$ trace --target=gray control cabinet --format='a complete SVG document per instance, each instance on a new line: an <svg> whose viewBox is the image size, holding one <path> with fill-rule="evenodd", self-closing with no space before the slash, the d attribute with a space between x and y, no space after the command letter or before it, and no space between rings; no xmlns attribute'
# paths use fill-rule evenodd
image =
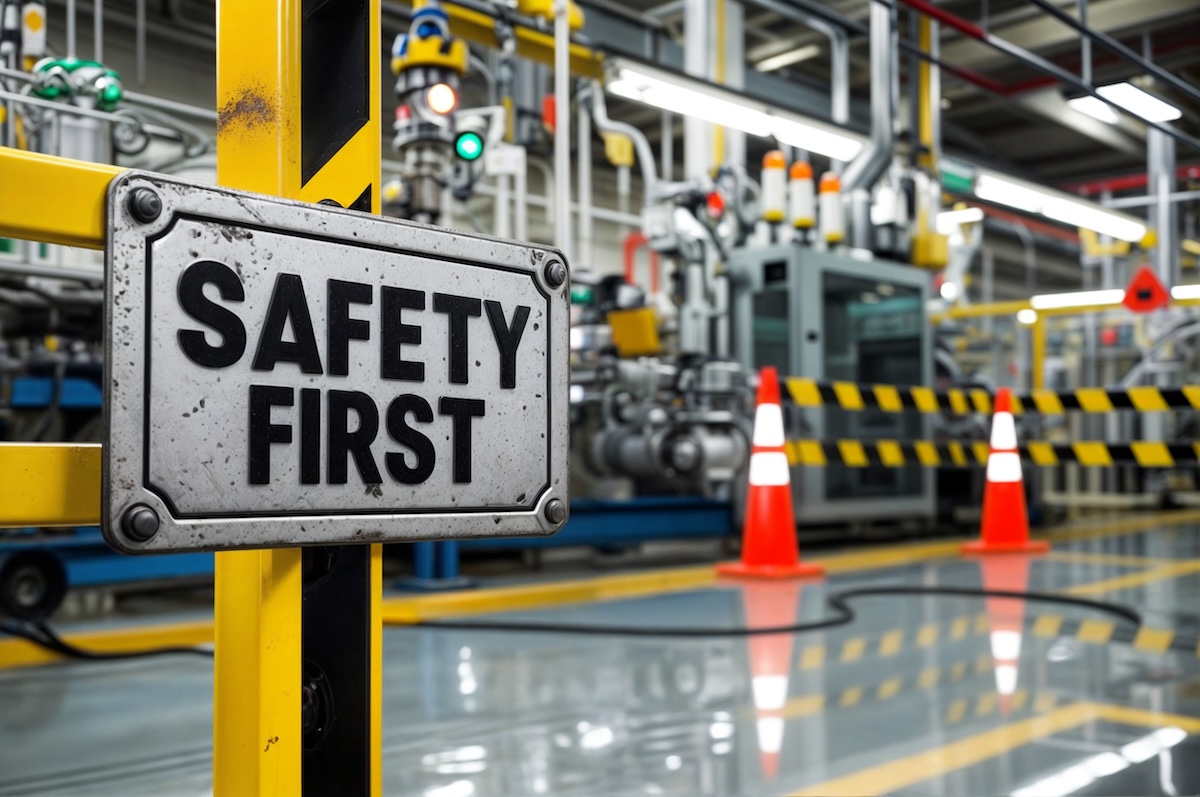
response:
<svg viewBox="0 0 1200 797"><path fill-rule="evenodd" d="M733 254L728 265L732 289L732 331L734 355L750 369L774 364L782 376L894 385L930 385L933 377L932 333L925 316L929 282L929 272L880 260L864 261L838 253L817 251L797 244L742 249ZM915 466L850 468L832 462L826 467L794 467L791 480L798 524L933 518L935 511L933 471ZM819 409L785 408L789 438L911 441L928 437L929 417L910 412L889 414L875 409L851 413L832 406Z"/></svg>

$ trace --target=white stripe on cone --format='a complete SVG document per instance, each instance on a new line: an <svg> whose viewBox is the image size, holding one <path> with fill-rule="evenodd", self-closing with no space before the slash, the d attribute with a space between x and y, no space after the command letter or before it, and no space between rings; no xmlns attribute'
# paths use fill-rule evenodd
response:
<svg viewBox="0 0 1200 797"><path fill-rule="evenodd" d="M993 451L988 458L986 478L988 482L999 483L1017 483L1022 481L1022 471L1020 457L1016 452L1008 451Z"/></svg>
<svg viewBox="0 0 1200 797"><path fill-rule="evenodd" d="M754 428L753 445L757 447L779 447L784 445L785 440L783 420L781 408L778 404L763 404L757 407Z"/></svg>
<svg viewBox="0 0 1200 797"><path fill-rule="evenodd" d="M751 457L749 472L749 485L754 486L764 487L775 486L788 486L790 483L789 466L786 454L782 452L755 452Z"/></svg>
<svg viewBox="0 0 1200 797"><path fill-rule="evenodd" d="M764 753L779 753L782 747L784 731L784 719L780 717L764 717L759 719L756 724L759 750Z"/></svg>
<svg viewBox="0 0 1200 797"><path fill-rule="evenodd" d="M1019 659L1022 645L1022 634L1015 631L997 630L990 633L990 644L993 658L1001 661Z"/></svg>
<svg viewBox="0 0 1200 797"><path fill-rule="evenodd" d="M752 689L755 707L760 710L775 710L782 709L786 703L789 683L787 675L761 675L752 677Z"/></svg>
<svg viewBox="0 0 1200 797"><path fill-rule="evenodd" d="M1012 451L1017 449L1017 442L1014 419L1011 413L1005 412L999 412L994 415L991 437L991 450Z"/></svg>

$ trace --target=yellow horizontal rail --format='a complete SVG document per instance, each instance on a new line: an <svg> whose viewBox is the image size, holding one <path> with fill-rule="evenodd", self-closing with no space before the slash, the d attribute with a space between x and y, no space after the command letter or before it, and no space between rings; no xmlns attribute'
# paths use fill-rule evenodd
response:
<svg viewBox="0 0 1200 797"><path fill-rule="evenodd" d="M489 15L447 2L443 7L449 16L451 33L473 43L492 48L498 48L500 44L496 35L496 19ZM554 39L553 35L517 25L514 29L516 41L516 55L549 66L554 65ZM575 43L570 46L570 71L572 75L600 80L603 76L603 59L600 54L583 45Z"/></svg>
<svg viewBox="0 0 1200 797"><path fill-rule="evenodd" d="M0 147L0 237L13 238L103 250L106 237L106 199L109 182L125 169L113 165L93 163Z"/></svg>
<svg viewBox="0 0 1200 797"><path fill-rule="evenodd" d="M101 446L97 444L74 444L0 443L0 527L98 525L101 514Z"/></svg>

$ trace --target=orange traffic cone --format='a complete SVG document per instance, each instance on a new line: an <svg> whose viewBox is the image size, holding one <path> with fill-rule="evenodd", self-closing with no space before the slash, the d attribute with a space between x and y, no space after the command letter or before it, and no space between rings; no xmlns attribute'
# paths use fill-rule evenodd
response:
<svg viewBox="0 0 1200 797"><path fill-rule="evenodd" d="M1025 601L1014 598L988 597L985 602L990 628L989 633L996 687L1001 714L1006 716L1010 713L1019 678L1019 660L1022 647L1025 611ZM1012 555L999 557L985 557L980 560L983 588L990 591L1026 592L1028 585L1030 556Z"/></svg>
<svg viewBox="0 0 1200 797"><path fill-rule="evenodd" d="M717 570L721 575L756 578L791 578L820 576L824 573L822 566L800 561L790 485L790 468L784 446L785 441L778 374L774 366L761 369L749 473L749 479L741 561L719 564Z"/></svg>
<svg viewBox="0 0 1200 797"><path fill-rule="evenodd" d="M752 692L756 715L756 733L763 774L769 779L777 777L785 730L784 711L788 695L794 638L792 634L752 635L747 641ZM754 582L743 585L742 590L747 628L787 627L796 622L802 587L795 582Z"/></svg>
<svg viewBox="0 0 1200 797"><path fill-rule="evenodd" d="M1030 540L1021 462L1017 446L1011 394L1008 388L1002 388L996 393L990 450L987 466L981 525L981 539L961 546L963 554L1028 553L1041 553L1049 550L1049 542Z"/></svg>

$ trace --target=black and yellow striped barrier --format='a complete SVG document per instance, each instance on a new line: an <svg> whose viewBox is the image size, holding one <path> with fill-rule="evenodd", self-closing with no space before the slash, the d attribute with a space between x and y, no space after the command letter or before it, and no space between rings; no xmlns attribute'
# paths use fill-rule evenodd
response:
<svg viewBox="0 0 1200 797"><path fill-rule="evenodd" d="M969 467L986 465L989 449L987 441L947 442L924 440L905 442L890 440L863 441L855 440L824 441L809 439L792 439L785 444L789 462L794 466L824 467L832 463L854 468L880 467L895 468L913 465L925 467ZM1169 443L1140 441L1121 444L1112 444L1096 441L1079 441L1071 443L1053 443L1046 441L1028 441L1018 446L1022 457L1036 466L1049 467L1071 463L1087 467L1105 467L1120 464L1130 464L1146 468L1200 467L1200 443Z"/></svg>
<svg viewBox="0 0 1200 797"><path fill-rule="evenodd" d="M961 415L973 413L991 414L992 394L982 389L952 389L940 391L927 387L908 387L885 385L870 385L836 381L821 381L804 378L787 378L787 393L797 407L835 407L848 411L875 410L894 413L909 411L929 414L950 413ZM1173 388L1139 386L1122 389L1086 388L1064 391L1041 389L1014 398L1014 413L1032 413L1056 415L1069 411L1104 413L1120 410L1132 410L1140 412L1158 412L1174 410L1200 410L1200 386L1185 386Z"/></svg>

